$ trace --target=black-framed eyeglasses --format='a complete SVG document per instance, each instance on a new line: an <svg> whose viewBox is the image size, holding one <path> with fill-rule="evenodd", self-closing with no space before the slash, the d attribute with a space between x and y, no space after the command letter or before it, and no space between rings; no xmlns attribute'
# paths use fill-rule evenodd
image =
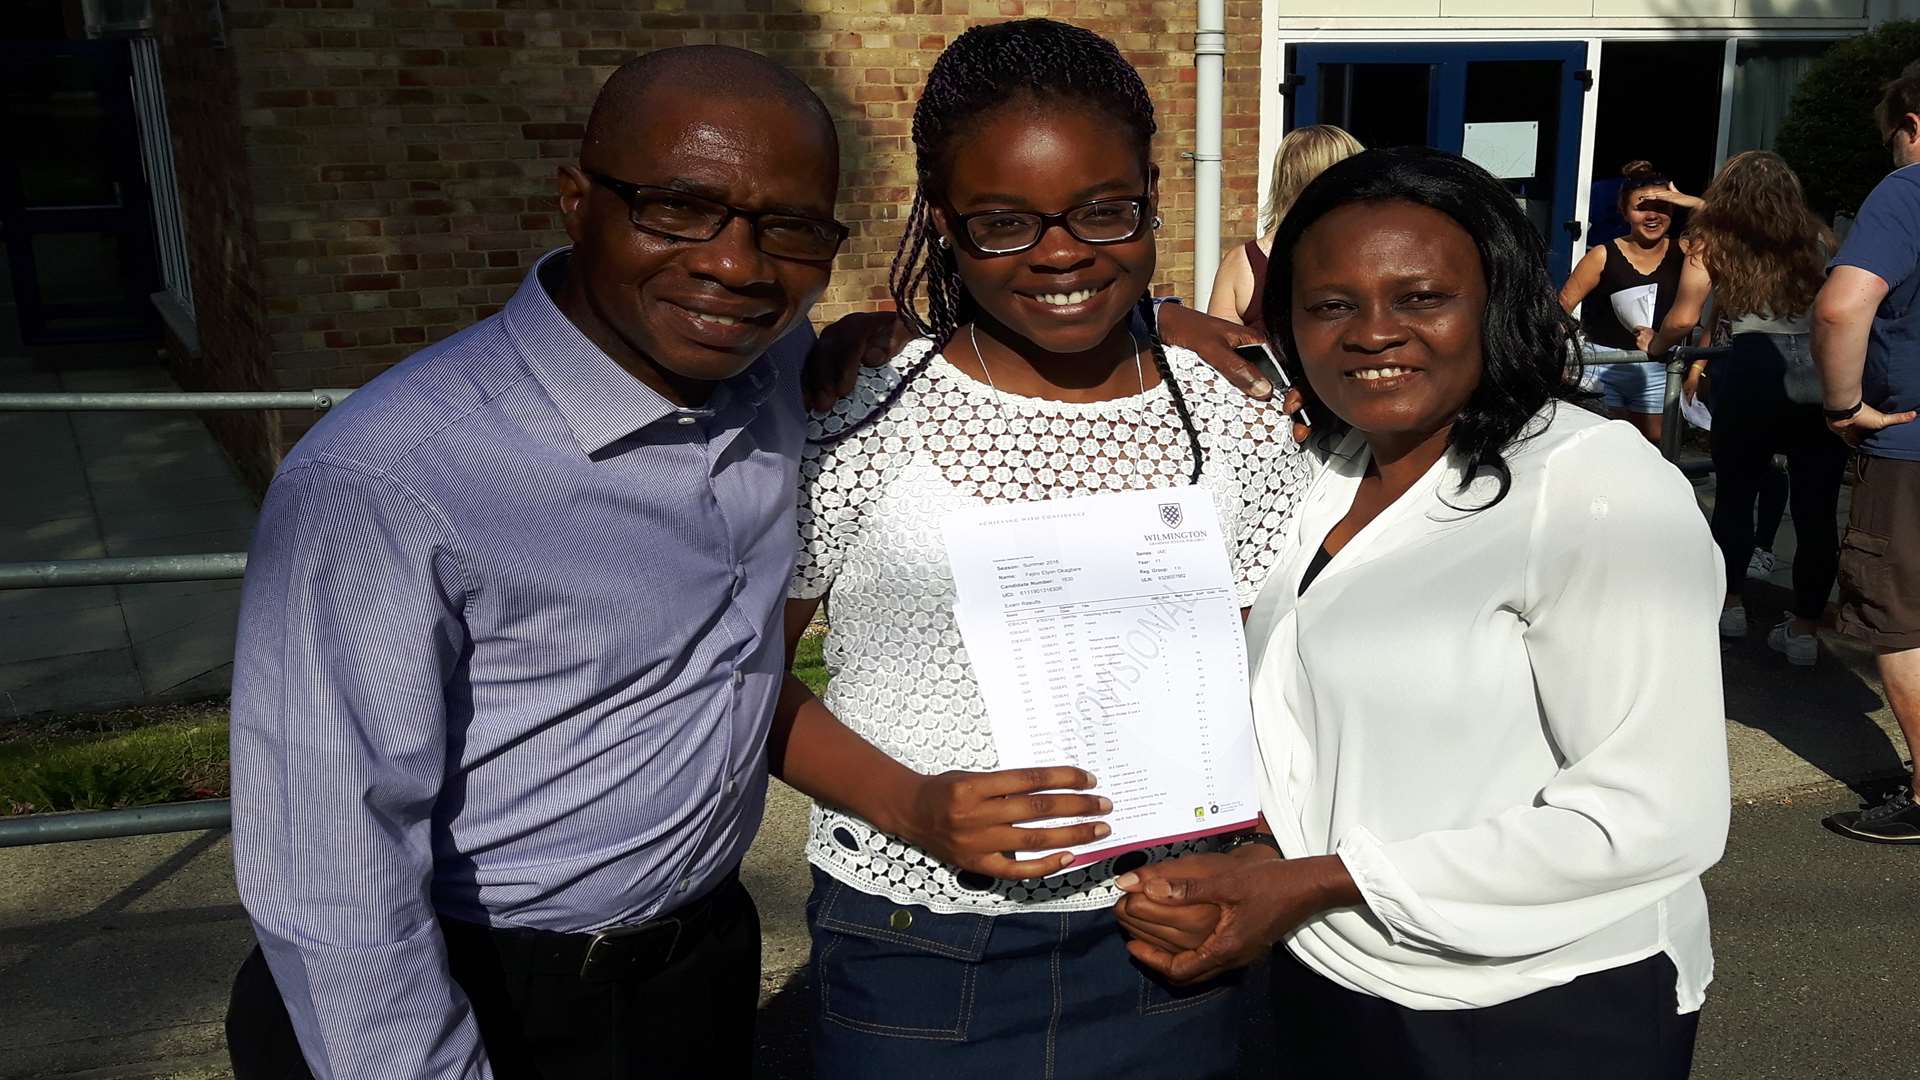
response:
<svg viewBox="0 0 1920 1080"><path fill-rule="evenodd" d="M1018 253L1034 247L1049 228L1059 224L1080 241L1091 244L1113 244L1135 240L1147 225L1151 200L1146 196L1098 199L1057 213L1007 210L990 210L952 216L951 220L956 234L979 255L1004 255Z"/></svg>
<svg viewBox="0 0 1920 1080"><path fill-rule="evenodd" d="M806 261L827 261L833 259L849 234L848 228L838 221L776 212L745 210L673 188L631 183L596 172L587 172L589 178L627 202L631 224L645 232L674 240L705 242L716 238L735 217L746 220L752 227L757 247L771 256Z"/></svg>

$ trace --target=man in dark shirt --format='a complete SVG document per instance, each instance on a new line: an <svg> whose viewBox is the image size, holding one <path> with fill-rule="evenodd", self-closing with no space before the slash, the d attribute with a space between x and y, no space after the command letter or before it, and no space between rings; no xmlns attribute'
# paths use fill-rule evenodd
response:
<svg viewBox="0 0 1920 1080"><path fill-rule="evenodd" d="M749 51L702 46L651 53L620 68L595 101L579 163L561 170L558 198L572 245L543 257L502 312L408 359L348 399L292 450L269 490L251 551L236 659L232 734L235 874L260 944L236 980L228 1033L238 1078L680 1078L749 1075L759 980L759 921L735 873L759 823L767 783L765 737L785 666L780 614L795 552L794 481L805 428L798 369L812 337L803 317L824 288L846 230L833 220L839 152L828 110L796 77Z"/></svg>
<svg viewBox="0 0 1920 1080"><path fill-rule="evenodd" d="M1841 552L1839 631L1874 648L1887 697L1911 752L1920 744L1920 424L1913 423L1920 400L1920 75L1918 62L1887 86L1875 118L1897 168L1870 193L1815 302L1813 341L1829 427L1857 450L1850 517ZM1879 843L1920 843L1920 805L1912 782L1875 807L1833 815L1825 823L1844 836Z"/></svg>

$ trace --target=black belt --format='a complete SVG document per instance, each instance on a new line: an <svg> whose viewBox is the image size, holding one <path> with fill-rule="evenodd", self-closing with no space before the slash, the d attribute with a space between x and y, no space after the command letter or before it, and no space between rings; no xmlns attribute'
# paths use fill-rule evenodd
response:
<svg viewBox="0 0 1920 1080"><path fill-rule="evenodd" d="M492 927L444 917L439 921L450 942L483 943L498 952L503 963L515 970L541 974L574 975L587 982L605 982L650 975L665 969L694 946L708 930L720 902L741 886L731 874L705 896L667 915L644 922L591 933L566 933L514 927Z"/></svg>

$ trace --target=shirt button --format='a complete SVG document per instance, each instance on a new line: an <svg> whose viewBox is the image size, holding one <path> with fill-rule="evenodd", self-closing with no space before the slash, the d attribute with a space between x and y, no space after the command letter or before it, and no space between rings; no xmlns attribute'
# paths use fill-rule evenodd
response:
<svg viewBox="0 0 1920 1080"><path fill-rule="evenodd" d="M746 575L746 567L743 561L735 565L734 570L734 576L739 579L743 579Z"/></svg>
<svg viewBox="0 0 1920 1080"><path fill-rule="evenodd" d="M691 883L690 878L682 878L679 882L677 886L678 891L685 892L690 889Z"/></svg>
<svg viewBox="0 0 1920 1080"><path fill-rule="evenodd" d="M684 426L696 423L696 417L689 415L680 415L677 420L679 424Z"/></svg>
<svg viewBox="0 0 1920 1080"><path fill-rule="evenodd" d="M735 671L732 675L732 681L734 686L739 686L743 684L745 676L743 672Z"/></svg>
<svg viewBox="0 0 1920 1080"><path fill-rule="evenodd" d="M737 783L730 779L725 785L725 791L728 796L734 796L737 792Z"/></svg>

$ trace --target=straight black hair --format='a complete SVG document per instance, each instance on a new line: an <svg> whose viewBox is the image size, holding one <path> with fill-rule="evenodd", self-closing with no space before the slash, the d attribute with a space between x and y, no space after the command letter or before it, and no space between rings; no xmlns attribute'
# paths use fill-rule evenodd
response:
<svg viewBox="0 0 1920 1080"><path fill-rule="evenodd" d="M1454 154L1422 148L1369 150L1333 165L1307 186L1282 220L1273 246L1274 256L1261 300L1271 340L1305 397L1313 397L1293 336L1293 267L1290 255L1308 229L1333 210L1356 203L1408 202L1434 209L1454 220L1473 238L1486 279L1487 301L1482 323L1483 375L1450 430L1447 449L1461 457L1468 468L1462 490L1484 471L1498 477L1499 489L1487 507L1502 501L1512 484L1504 453L1530 434L1527 422L1551 401L1575 399L1578 390L1568 377L1578 325L1561 307L1547 267L1546 245L1504 184L1480 167ZM1330 431L1345 428L1323 407L1316 414Z"/></svg>

